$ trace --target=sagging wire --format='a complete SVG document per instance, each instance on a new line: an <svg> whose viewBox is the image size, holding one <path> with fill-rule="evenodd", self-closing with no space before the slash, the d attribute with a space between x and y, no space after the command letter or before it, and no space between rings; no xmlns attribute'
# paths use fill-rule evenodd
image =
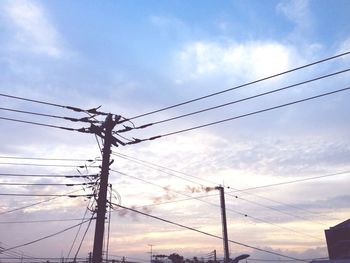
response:
<svg viewBox="0 0 350 263"><path fill-rule="evenodd" d="M80 225L75 236L69 251L67 256L65 260L65 263L67 263L68 260L71 252L77 239L81 229L82 225ZM90 199L85 210L85 212L83 217L81 221L83 222L86 218L87 212L89 211L89 207L91 202L91 199ZM92 204L94 201L93 199Z"/></svg>
<svg viewBox="0 0 350 263"><path fill-rule="evenodd" d="M106 262L108 262L109 248L110 233L111 217L112 207L113 206L109 205L109 209L108 214L109 212L108 219L108 225L107 234L106 251ZM110 198L109 202L112 203L113 191L113 189L112 184L109 184L110 190Z"/></svg>
<svg viewBox="0 0 350 263"><path fill-rule="evenodd" d="M250 116L259 114L267 112L285 107L316 99L334 94L350 90L350 86L347 87L320 94L293 101L287 103L281 104L267 108L247 113L224 119L219 120L214 122L207 123L200 125L180 130L159 135L144 139L134 138L134 141L126 143L127 145L141 143L139 142L149 141L178 134L190 131L219 124L226 122L235 120L243 118Z"/></svg>
<svg viewBox="0 0 350 263"><path fill-rule="evenodd" d="M98 115L93 115L89 117L77 118L61 116L49 114L42 113L36 112L27 111L9 108L0 107L0 110L8 111L12 112L21 113L39 116L48 117L52 118L68 120L73 122L77 122L96 123L101 123L100 121L96 120L89 120L94 117Z"/></svg>
<svg viewBox="0 0 350 263"><path fill-rule="evenodd" d="M77 107L64 105L59 104L55 103L52 103L44 101L31 99L7 94L0 93L0 96L9 98L14 99L26 101L36 103L42 104L50 106L58 107L68 109L76 112L80 112L89 113L95 115L108 115L108 113L98 111L99 108L101 108L101 105L97 107L89 109L82 109Z"/></svg>
<svg viewBox="0 0 350 263"><path fill-rule="evenodd" d="M94 218L94 216L95 212L93 212L87 227L85 231L81 241L78 248L76 254L75 252L74 261L72 262L76 262L77 256L78 255L81 248L83 242L90 227L91 223Z"/></svg>

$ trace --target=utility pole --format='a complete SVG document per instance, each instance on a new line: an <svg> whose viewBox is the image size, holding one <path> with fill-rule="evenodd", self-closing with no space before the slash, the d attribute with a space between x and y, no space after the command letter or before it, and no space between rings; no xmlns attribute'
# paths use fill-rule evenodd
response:
<svg viewBox="0 0 350 263"><path fill-rule="evenodd" d="M214 263L217 263L217 259L216 250L212 251L214 252Z"/></svg>
<svg viewBox="0 0 350 263"><path fill-rule="evenodd" d="M153 249L152 249L154 245L152 244L148 244L149 247L150 245L150 253L149 251L150 255L150 263L152 263Z"/></svg>
<svg viewBox="0 0 350 263"><path fill-rule="evenodd" d="M228 239L227 228L226 211L225 204L224 187L220 186L216 187L216 189L220 191L221 212L222 224L223 241L224 251L224 263L228 263L229 261L229 252Z"/></svg>
<svg viewBox="0 0 350 263"><path fill-rule="evenodd" d="M97 202L97 211L94 240L93 251L92 263L102 263L102 257L103 241L105 224L105 220L107 201L107 193L109 172L110 160L111 148L112 144L115 144L116 139L113 137L112 132L113 129L117 123L117 120L113 118L110 113L106 118L105 122L99 127L94 126L95 133L104 139L102 162L101 172L100 179L100 183Z"/></svg>

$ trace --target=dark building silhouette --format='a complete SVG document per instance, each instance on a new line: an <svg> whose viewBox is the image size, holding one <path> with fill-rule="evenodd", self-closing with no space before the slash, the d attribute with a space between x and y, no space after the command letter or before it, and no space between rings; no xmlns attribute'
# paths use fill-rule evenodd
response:
<svg viewBox="0 0 350 263"><path fill-rule="evenodd" d="M350 261L350 219L347 220L335 226L331 227L327 230L325 230L328 251L329 257L330 260L345 259L349 259Z"/></svg>

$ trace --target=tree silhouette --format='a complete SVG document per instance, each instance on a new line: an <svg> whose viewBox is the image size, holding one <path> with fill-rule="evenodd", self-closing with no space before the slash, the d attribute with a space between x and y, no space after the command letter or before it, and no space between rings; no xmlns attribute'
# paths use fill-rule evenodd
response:
<svg viewBox="0 0 350 263"><path fill-rule="evenodd" d="M169 255L168 258L169 259L173 262L171 263L184 263L184 259L182 255L181 257L180 255L176 253L173 253Z"/></svg>

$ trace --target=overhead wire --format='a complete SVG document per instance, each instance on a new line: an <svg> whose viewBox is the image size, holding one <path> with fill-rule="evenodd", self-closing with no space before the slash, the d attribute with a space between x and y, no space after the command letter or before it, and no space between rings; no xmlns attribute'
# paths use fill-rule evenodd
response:
<svg viewBox="0 0 350 263"><path fill-rule="evenodd" d="M343 52L336 55L332 56L319 60L310 63L297 67L275 74L265 77L233 87L231 88L216 92L203 96L176 104L159 109L134 116L130 118L126 118L124 121L128 121L142 117L160 112L177 107L208 98L214 96L234 90L235 90L248 86L270 79L280 76L312 66L328 61L336 59L350 54L350 51L346 51L348 52Z"/></svg>
<svg viewBox="0 0 350 263"><path fill-rule="evenodd" d="M279 225L260 218L255 217L239 211L228 208L225 210L230 211L236 214L238 214L244 217L252 219L256 221L264 223L282 229L289 231L299 235L306 236L310 237L314 239L321 240L321 239L315 236L304 233L291 228ZM112 169L109 170L134 179L139 180L148 184L155 185L153 186L159 187L165 190L170 191L187 197L191 197L189 195L176 191L172 190L168 187L165 189L165 187L159 185L140 178ZM201 199L196 197L192 197L195 200L197 200L213 206L219 207L221 206Z"/></svg>
<svg viewBox="0 0 350 263"><path fill-rule="evenodd" d="M0 185L11 186L78 186L89 185L93 185L96 184L91 182L85 183L11 183L5 182L7 183L0 182Z"/></svg>
<svg viewBox="0 0 350 263"><path fill-rule="evenodd" d="M321 216L340 221L341 219L338 218L333 215L329 215L329 213L325 214L321 213L323 212L311 211L310 209L306 209L300 206L297 206L289 203L278 201L274 199L269 198L259 195L259 198L277 204L297 210L305 212L310 214L311 215L316 215L319 217ZM244 194L252 195L252 194L248 192L244 192ZM234 190L233 192L235 192ZM257 196L256 194L255 196Z"/></svg>
<svg viewBox="0 0 350 263"><path fill-rule="evenodd" d="M82 219L80 218L73 218L71 219L54 219L36 220L31 220L13 221L0 221L0 224L19 224L36 223L43 223L60 222L77 221L82 221Z"/></svg>
<svg viewBox="0 0 350 263"><path fill-rule="evenodd" d="M68 197L72 198L81 197L93 197L93 194L78 195L56 194L32 194L14 193L0 193L0 196L11 196L26 197L30 196L45 197Z"/></svg>
<svg viewBox="0 0 350 263"><path fill-rule="evenodd" d="M155 216L148 213L142 212L132 208L116 204L113 203L113 205L145 216L150 217L169 224L176 225L176 226L202 234L222 240L223 238L219 236L200 230L196 229L195 228L186 226L182 224L176 223L172 221ZM279 253L263 249L232 240L227 240L231 243L232 243L245 247L260 251L262 252L271 254L291 259L298 261L304 262L308 262L308 261L289 256Z"/></svg>
<svg viewBox="0 0 350 263"><path fill-rule="evenodd" d="M127 145L134 144L135 144L146 141L150 141L161 138L186 132L202 128L219 124L230 121L254 115L273 110L300 103L303 102L319 98L331 95L337 93L349 90L350 88L350 87L346 87L341 89L335 90L317 95L308 97L303 99L297 100L287 103L271 107L256 111L228 118L217 121L204 124L184 129L159 135L143 139L134 138L134 140L135 141L126 143Z"/></svg>
<svg viewBox="0 0 350 263"><path fill-rule="evenodd" d="M126 256L122 256L113 254L109 256L113 257L118 258L119 258L123 259L121 258L125 258L125 260L128 258L134 260L138 260L140 262L146 262L148 263L149 261L150 260L146 260L138 258Z"/></svg>
<svg viewBox="0 0 350 263"><path fill-rule="evenodd" d="M190 177L201 181L215 185L219 185L219 183L203 178L202 178L184 173L162 165L156 164L153 162L151 162L139 159L139 158L132 157L128 155L123 154L113 151L112 150L112 155L116 156L120 158L128 160L142 165L149 168L154 169L150 167L153 166L155 166L160 168ZM147 164L152 166L146 166L143 164ZM157 171L161 171L160 169L158 170L157 168ZM203 184L197 183L195 183L201 185ZM193 182L192 180L189 182Z"/></svg>
<svg viewBox="0 0 350 263"><path fill-rule="evenodd" d="M154 169L153 167L148 165L144 165L144 163L148 164L168 170L174 172L182 174L186 176L217 185L220 184L198 177L194 176L163 166L153 163L132 157L122 154L115 152L111 153L116 156L142 165L149 168ZM301 210L314 214L314 212L288 204L278 201L273 200L259 195L258 194L246 192L247 189L239 189L228 186L225 187L229 189L233 189L235 190L228 193L240 192L245 194L252 195L261 199L267 200L276 203L286 206L292 207ZM350 171L342 172L308 178L304 178L300 180L296 180L275 184L280 185L305 181L310 180L320 179L321 178L350 173ZM179 177L171 173L168 173L160 169L155 169L155 170L163 172L169 175L174 176L181 179L195 183L199 185L203 186L203 184L195 182L191 180L188 180L182 177ZM281 211L280 209L273 208L267 207L271 210L280 210L281 213L287 214L287 212ZM250 201L237 196L237 197L250 203ZM261 206L264 206L256 202L255 202ZM309 221L311 219L305 219ZM271 185L266 186L270 187ZM292 215L289 212L288 214ZM188 199L183 199L186 200Z"/></svg>
<svg viewBox="0 0 350 263"><path fill-rule="evenodd" d="M69 227L62 230L49 235L47 235L43 237L36 239L32 241L28 242L18 245L2 250L2 252L4 252L8 251L22 247L33 244L38 242L55 236L65 232L81 225L86 223L87 222L91 220L91 218L89 219L84 221Z"/></svg>
<svg viewBox="0 0 350 263"><path fill-rule="evenodd" d="M309 177L305 178L298 179L282 182L270 184L263 185L259 186L251 187L243 189L237 189L233 191L229 192L231 193L245 191L243 192L254 190L265 188L273 187L278 186L295 183L301 182L318 179L329 177L337 176L338 175L342 175L350 173L350 171L343 171L341 172L333 173L325 175Z"/></svg>
<svg viewBox="0 0 350 263"><path fill-rule="evenodd" d="M129 131L135 129L139 129L144 128L171 121L190 116L205 112L224 107L242 102L261 97L282 91L289 89L306 84L334 76L350 71L350 69L346 69L344 70L343 70L324 75L294 84L286 86L276 89L261 93L233 101L215 106L206 108L196 111L169 118L163 120L157 121L139 126L140 127L131 128L133 127L124 126L127 127L123 130L116 131L118 132Z"/></svg>
<svg viewBox="0 0 350 263"><path fill-rule="evenodd" d="M61 129L71 131L75 131L79 132L88 133L88 129L87 128L83 128L77 129L69 127L60 126L49 124L37 122L22 120L20 119L8 118L0 116L0 120L5 120L9 121L22 123L27 124L52 128Z"/></svg>
<svg viewBox="0 0 350 263"><path fill-rule="evenodd" d="M318 224L326 226L328 226L327 224L310 219L295 213L290 213L274 207L263 205L257 202L243 198L239 196L226 193L225 194L227 195L235 198L255 205L283 214L296 218L312 222Z"/></svg>
<svg viewBox="0 0 350 263"><path fill-rule="evenodd" d="M67 262L71 252L77 239L81 229L82 225L81 224L78 228L77 232L73 240L72 245L71 245L65 261L66 262ZM85 210L83 217L81 220L82 223L86 218L87 213L89 210L89 206L91 202L91 199L90 199Z"/></svg>
<svg viewBox="0 0 350 263"><path fill-rule="evenodd" d="M8 94L0 93L0 96L13 99L26 101L29 102L43 104L45 105L57 107L71 110L77 112L81 112L93 114L102 115L108 115L108 113L102 112L97 110L101 107L99 107L90 109L87 110L76 107L59 104L55 103L47 102L47 101L31 99L23 97L10 95Z"/></svg>
<svg viewBox="0 0 350 263"><path fill-rule="evenodd" d="M8 251L2 254L13 256L13 255L18 256L22 257L21 258L25 257L29 259L31 259L35 258L35 257L27 253L24 253L24 252L20 250L16 251L17 250L11 250L13 251ZM8 247L8 244L2 241L0 246L1 250L5 248L3 245L4 243L6 247L7 245Z"/></svg>
<svg viewBox="0 0 350 263"><path fill-rule="evenodd" d="M0 156L0 159L11 159L28 160L34 160L51 161L74 161L85 162L92 162L103 161L99 159L98 158L92 159L87 159L69 158L49 158L35 157L31 157L13 156Z"/></svg>
<svg viewBox="0 0 350 263"><path fill-rule="evenodd" d="M286 259L259 259L251 258L247 258L246 260L247 262L251 261L254 262L258 261L263 262L292 262L296 260ZM321 258L305 259L303 259L309 262L313 262L315 260L325 260L329 258L327 257L323 257Z"/></svg>
<svg viewBox="0 0 350 263"><path fill-rule="evenodd" d="M110 236L111 220L111 209L112 209L111 205L109 205L108 218L108 223L107 234L106 251L106 262L108 262L109 252L109 246ZM112 203L113 191L112 184L109 185L110 189L110 203Z"/></svg>
<svg viewBox="0 0 350 263"><path fill-rule="evenodd" d="M164 170L164 168L161 169L153 167L147 164L145 163L147 162L142 162L138 160L135 159L133 160L130 158L125 157L121 155L119 155L114 152L112 152L112 155L114 155L120 158L135 162L136 163L140 164L145 167L147 167L154 170L159 171L166 174L176 177L189 182L201 185L204 185L199 183L198 183L192 180L179 176L176 175L168 172ZM168 170L170 170L169 168Z"/></svg>
<svg viewBox="0 0 350 263"><path fill-rule="evenodd" d="M74 257L74 261L72 262L75 262L77 258L77 256L79 253L84 240L89 229L91 225L91 221L92 222L95 211L94 211L91 218L90 218L87 228L86 228L82 238L79 245Z"/></svg>
<svg viewBox="0 0 350 263"><path fill-rule="evenodd" d="M56 164L43 164L25 163L14 163L0 162L0 165L13 165L30 166L34 166L51 167L56 167L73 168L83 168L87 167L86 165L74 165ZM89 165L88 167L91 168L100 168L100 166L93 165Z"/></svg>
<svg viewBox="0 0 350 263"><path fill-rule="evenodd" d="M88 120L90 119L85 117L83 118L77 118L60 116L56 115L40 113L36 112L26 111L15 109L0 107L0 110L26 114L38 116L53 118L66 120L74 122L78 122L93 123L101 123L100 121L94 120Z"/></svg>
<svg viewBox="0 0 350 263"><path fill-rule="evenodd" d="M64 196L57 196L52 198L51 198L37 202L24 206L12 209L5 211L0 212L0 215L6 214L21 210L35 206L39 205L43 203L49 202L56 199L63 197ZM81 190L73 190L75 191L71 191L67 193L66 194L66 195L70 195L79 191Z"/></svg>
<svg viewBox="0 0 350 263"><path fill-rule="evenodd" d="M79 175L72 175L52 174L54 175L48 174L27 174L9 173L0 173L0 178L1 176L6 177L36 177L45 178L43 177L50 178L97 178L98 176L98 174Z"/></svg>

